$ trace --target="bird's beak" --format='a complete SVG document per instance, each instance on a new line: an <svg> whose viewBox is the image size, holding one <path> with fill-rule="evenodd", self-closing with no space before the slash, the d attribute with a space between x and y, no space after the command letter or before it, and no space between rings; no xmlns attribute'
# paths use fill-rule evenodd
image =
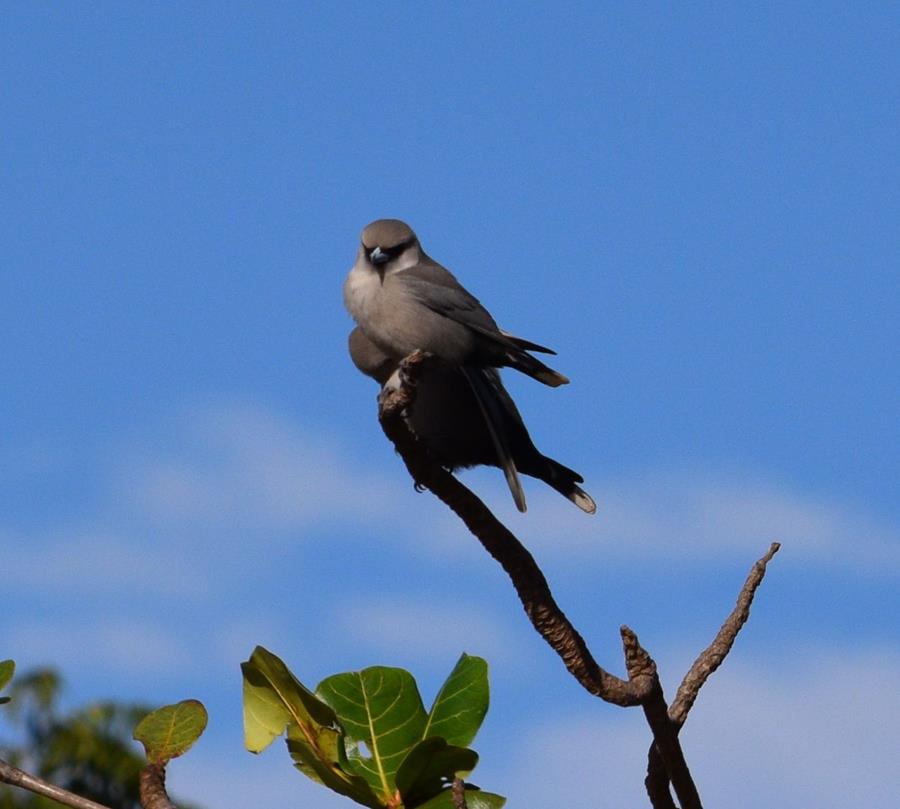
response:
<svg viewBox="0 0 900 809"><path fill-rule="evenodd" d="M389 259L389 255L379 247L375 247L369 254L370 261L377 266L386 263Z"/></svg>

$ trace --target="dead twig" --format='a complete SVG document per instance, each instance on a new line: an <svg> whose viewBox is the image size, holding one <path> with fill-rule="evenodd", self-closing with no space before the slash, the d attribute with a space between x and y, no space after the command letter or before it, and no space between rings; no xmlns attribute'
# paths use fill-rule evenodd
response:
<svg viewBox="0 0 900 809"><path fill-rule="evenodd" d="M109 809L109 807L78 795L30 774L0 759L0 782L21 788L51 799L72 809ZM169 799L165 789L165 768L159 765L149 764L142 769L140 776L140 801L143 809L178 809Z"/></svg>
<svg viewBox="0 0 900 809"><path fill-rule="evenodd" d="M696 659L679 686L676 697L668 711L668 720L674 734L678 734L702 687L711 675L722 663L732 648L738 634L749 618L750 610L755 594L764 577L768 564L780 548L780 543L773 542L766 554L754 564L739 594L736 604L711 643ZM669 790L668 768L664 762L664 758L655 740L648 753L648 764L645 785L655 809L675 809Z"/></svg>
<svg viewBox="0 0 900 809"><path fill-rule="evenodd" d="M9 784L48 798L73 809L110 809L104 805L82 797L32 775L0 759L0 782Z"/></svg>
<svg viewBox="0 0 900 809"><path fill-rule="evenodd" d="M711 644L699 655L682 681L669 712L670 718L679 725L683 725L691 708L695 701L700 690L709 677L721 664L731 649L739 632L749 618L750 610L755 594L764 577L768 563L780 549L780 543L773 542L766 554L754 564L739 594L735 607L723 624Z"/></svg>

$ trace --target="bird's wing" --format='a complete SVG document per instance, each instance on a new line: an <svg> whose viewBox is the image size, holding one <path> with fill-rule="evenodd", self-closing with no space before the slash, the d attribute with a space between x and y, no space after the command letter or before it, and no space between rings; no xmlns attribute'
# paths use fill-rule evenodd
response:
<svg viewBox="0 0 900 809"><path fill-rule="evenodd" d="M423 260L418 264L398 272L398 278L406 291L420 303L435 312L468 327L507 349L522 351L528 350L551 354L556 354L553 350L510 334L500 329L490 314L476 298L463 288L452 274L436 262Z"/></svg>

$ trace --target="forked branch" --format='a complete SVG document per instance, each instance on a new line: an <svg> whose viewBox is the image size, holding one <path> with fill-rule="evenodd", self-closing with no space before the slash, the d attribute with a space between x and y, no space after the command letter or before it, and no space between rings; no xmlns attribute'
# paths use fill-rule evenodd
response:
<svg viewBox="0 0 900 809"><path fill-rule="evenodd" d="M478 540L506 571L533 626L559 655L570 672L586 690L608 702L625 707L641 705L653 736L646 786L654 809L675 807L668 789L671 783L682 809L701 809L700 799L681 749L678 732L704 681L722 662L749 613L749 606L769 559L777 550L776 544L754 568L735 609L711 645L698 658L681 685L671 709L666 703L654 661L640 644L635 633L625 626L620 627L628 679L615 676L596 663L584 640L554 600L545 577L530 553L470 490L434 461L406 424L404 413L412 406L423 367L433 359L417 351L400 364L400 388L383 390L379 403L379 420L387 437L392 441L417 486L425 487L454 511Z"/></svg>

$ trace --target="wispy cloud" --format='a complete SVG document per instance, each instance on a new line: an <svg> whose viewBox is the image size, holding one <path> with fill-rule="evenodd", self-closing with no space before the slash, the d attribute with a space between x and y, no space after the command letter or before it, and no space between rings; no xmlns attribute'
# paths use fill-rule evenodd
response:
<svg viewBox="0 0 900 809"><path fill-rule="evenodd" d="M244 402L221 402L194 408L175 420L161 440L140 439L137 447L119 453L104 512L96 515L101 532L88 525L77 530L82 534L107 534L119 524L163 527L170 536L180 528L227 529L252 527L261 537L292 530L294 540L317 525L365 525L377 531L380 525L396 524L408 505L403 476L398 469L376 469L341 449L338 438L307 431L270 409ZM852 504L834 502L759 479L751 480L730 474L656 473L622 479L593 478L591 490L599 505L597 517L588 518L541 484L528 480L529 514L515 513L498 477L489 471L474 475L475 488L531 547L568 558L719 559L757 555L773 540L784 542L789 558L893 575L900 571L900 529ZM457 545L461 528L456 518L439 508L437 521L441 542L429 544L441 553Z"/></svg>
<svg viewBox="0 0 900 809"><path fill-rule="evenodd" d="M673 473L648 475L626 480L608 480L590 487L599 507L596 517L585 517L555 493L529 487L529 511L525 517L514 512L500 483L478 486L503 521L531 548L540 551L541 556L579 563L589 560L633 559L651 561L752 559L762 554L773 540L785 544L785 558L823 566L833 566L880 575L900 574L900 528L881 520L858 507L829 501L770 483L726 475L716 477ZM440 518L441 553L458 546L459 527L451 515Z"/></svg>
<svg viewBox="0 0 900 809"><path fill-rule="evenodd" d="M689 763L704 799L710 805L734 807L787 806L797 809L856 806L892 809L900 792L900 772L896 765L896 728L900 718L900 656L892 650L871 649L856 656L828 651L808 652L778 671L728 665L707 684L681 736ZM646 802L643 783L649 735L640 713L630 710L610 718L608 712L562 717L533 728L525 735L513 759L518 763L498 777L508 785L512 804L538 806L638 806Z"/></svg>
<svg viewBox="0 0 900 809"><path fill-rule="evenodd" d="M462 604L451 601L438 602L405 598L375 598L342 603L335 622L350 643L368 648L391 660L413 648L417 658L436 656L441 658L464 651L484 656L496 663L513 653L508 632L491 616Z"/></svg>
<svg viewBox="0 0 900 809"><path fill-rule="evenodd" d="M116 653L109 625L94 622L106 599L115 612L199 609L218 626L202 654L244 656L254 642L291 636L282 624L304 619L305 612L284 595L302 592L316 574L299 563L307 549L322 550L302 540L338 528L342 553L376 539L430 564L466 553L481 554L456 518L436 503L412 520L408 482L399 468L386 472L346 453L334 437L316 435L263 407L225 402L191 410L163 430L166 438L151 442L148 432L121 453L94 505L72 517L58 513L52 526L0 530L5 592L14 594L15 619L3 633L12 650L35 647L41 632L11 635L15 627L39 628L36 616L57 627L59 611L73 604L96 649ZM775 538L786 545L778 565L794 563L850 571L853 576L896 576L900 569L900 530L860 509L762 482L748 482L724 475L655 474L591 486L600 507L596 518L587 517L562 498L536 484L529 486L529 513L515 513L494 469L468 478L538 557L558 565L600 566L616 559L666 565L683 558L692 564L755 560ZM399 596L372 600L340 594L340 584L316 581L311 587L321 600L311 609L326 610L344 635L377 652L400 648L416 637L416 649L464 649L493 658L516 653L502 627L461 600L420 600ZM75 626L42 644L46 659L59 659L61 651L80 652ZM272 601L265 588L272 588L282 600ZM149 625L147 638L163 643ZM171 654L179 660L180 639ZM235 626L227 638L221 626Z"/></svg>
<svg viewBox="0 0 900 809"><path fill-rule="evenodd" d="M4 589L9 593L40 592L77 597L91 596L100 597L118 592L138 596L150 595L162 598L196 599L202 597L202 588L198 587L196 574L185 560L168 548L163 552L151 542L139 540L126 526L118 530L91 526L25 534L11 532L0 537L0 547L3 551Z"/></svg>
<svg viewBox="0 0 900 809"><path fill-rule="evenodd" d="M261 548L293 546L322 527L377 526L398 511L399 489L341 450L334 436L313 435L263 407L225 402L189 410L162 430L158 428L129 441L119 438L111 467L104 454L83 459L84 477L103 481L93 507L69 513L51 510L40 525L14 529L0 525L0 546L7 592L79 597L117 593L131 597L150 595L162 599L204 600L223 581L224 575L248 564L259 567ZM213 552L221 575L213 579L204 574Z"/></svg>
<svg viewBox="0 0 900 809"><path fill-rule="evenodd" d="M59 616L51 620L18 620L3 631L3 641L23 667L52 661L70 672L118 674L132 675L165 674L184 670L196 659L188 639L178 637L177 627L152 620L96 616L90 621Z"/></svg>
<svg viewBox="0 0 900 809"><path fill-rule="evenodd" d="M246 524L278 530L307 528L313 523L342 523L359 519L376 520L392 512L396 505L395 486L388 485L376 474L360 471L365 466L341 450L335 437L314 435L268 409L245 403L222 403L194 409L177 422L171 438L160 448L147 449L129 460L130 471L122 471L121 488L138 513L154 520L222 524Z"/></svg>
<svg viewBox="0 0 900 809"><path fill-rule="evenodd" d="M346 798L309 779L295 769L283 742L277 739L269 749L258 755L243 751L240 737L235 737L232 749L217 755L204 748L205 739L201 739L189 755L172 763L168 770L167 787L173 796L204 806L238 809L242 807L263 806L272 809L289 809L293 807L314 806L318 809L346 809L353 804Z"/></svg>

